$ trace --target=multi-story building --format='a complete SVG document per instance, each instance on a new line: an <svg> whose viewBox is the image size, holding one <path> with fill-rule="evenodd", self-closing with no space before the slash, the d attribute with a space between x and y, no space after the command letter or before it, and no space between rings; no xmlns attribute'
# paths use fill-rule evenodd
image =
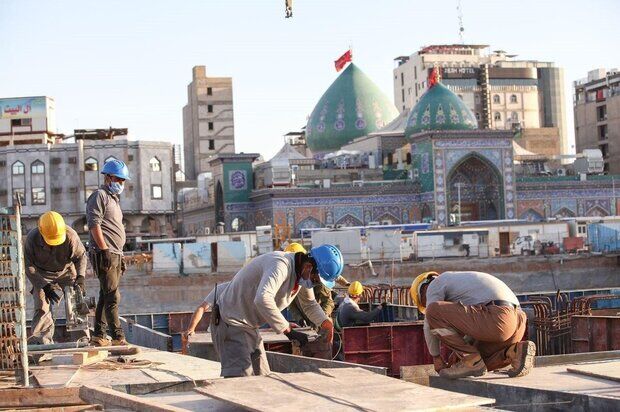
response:
<svg viewBox="0 0 620 412"><path fill-rule="evenodd" d="M539 134L531 130L528 136L538 141L545 140L554 148L548 154L566 154L571 150L567 141L563 85L563 69L555 66L554 63L528 60L519 60L503 51L488 52L488 45L432 45L423 48L410 56L402 56L395 59L398 65L394 70L394 103L401 113L408 111L416 104L427 89L429 72L435 67L439 68L443 84L458 95L475 115L480 127L503 130L519 128L524 129L553 128L557 130L541 130Z"/></svg>
<svg viewBox="0 0 620 412"><path fill-rule="evenodd" d="M209 171L209 160L216 155L235 152L232 77L207 77L205 66L194 66L192 81L188 86L188 103L183 109L183 121L185 174L189 180L195 180L200 173Z"/></svg>
<svg viewBox="0 0 620 412"><path fill-rule="evenodd" d="M589 72L587 78L579 80L574 82L574 103L575 137L577 151L581 152L585 149L600 149L604 159L604 171L615 174L620 173L620 71L616 69L609 70L597 69Z"/></svg>
<svg viewBox="0 0 620 412"><path fill-rule="evenodd" d="M171 144L163 142L129 141L125 138L105 140L79 140L74 143L16 145L0 147L0 205L12 205L17 195L21 198L23 220L26 230L36 227L39 215L49 210L54 210L62 214L66 222L85 238L87 234L85 211L85 203L89 195L104 182L100 171L105 161L112 158L123 160L129 167L131 180L126 182L126 187L120 199L129 240L137 236L155 237L171 234L173 212L173 156Z"/></svg>
<svg viewBox="0 0 620 412"><path fill-rule="evenodd" d="M51 143L56 132L55 115L55 106L53 98L42 96L37 96L33 97L5 98L0 99L0 146Z"/></svg>

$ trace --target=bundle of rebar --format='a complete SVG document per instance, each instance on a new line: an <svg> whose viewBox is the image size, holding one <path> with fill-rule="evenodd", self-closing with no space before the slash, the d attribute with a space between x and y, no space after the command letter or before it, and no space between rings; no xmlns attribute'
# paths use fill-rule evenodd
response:
<svg viewBox="0 0 620 412"><path fill-rule="evenodd" d="M0 371L15 371L17 379L28 386L28 371L24 293L25 287L24 262L21 238L21 224L19 208L0 208Z"/></svg>

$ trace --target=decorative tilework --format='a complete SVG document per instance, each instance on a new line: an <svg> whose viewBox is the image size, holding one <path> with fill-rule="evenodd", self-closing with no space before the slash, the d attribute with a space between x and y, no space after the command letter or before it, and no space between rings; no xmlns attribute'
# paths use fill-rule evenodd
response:
<svg viewBox="0 0 620 412"><path fill-rule="evenodd" d="M448 172L461 160L465 158L470 155L476 155L489 161L499 170L502 170L501 159L501 152L496 149L478 149L474 151L466 149L459 150L445 150L446 164L446 169Z"/></svg>
<svg viewBox="0 0 620 412"><path fill-rule="evenodd" d="M434 140L434 147L439 148L480 148L484 147L495 148L512 147L512 141L508 139L484 139L467 138L463 139L438 139Z"/></svg>
<svg viewBox="0 0 620 412"><path fill-rule="evenodd" d="M363 206L339 206L334 208L334 219L337 224L345 216L349 215L357 219L360 223L363 222Z"/></svg>

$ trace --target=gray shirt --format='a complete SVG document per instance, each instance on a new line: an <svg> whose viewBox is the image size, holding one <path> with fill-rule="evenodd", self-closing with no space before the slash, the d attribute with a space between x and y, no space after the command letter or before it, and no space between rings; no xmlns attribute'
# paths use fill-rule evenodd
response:
<svg viewBox="0 0 620 412"><path fill-rule="evenodd" d="M342 327L361 326L366 325L378 319L382 311L382 307L380 306L370 311L364 311L358 306L359 305L348 297L339 308L338 311L338 322L341 328Z"/></svg>
<svg viewBox="0 0 620 412"><path fill-rule="evenodd" d="M258 328L267 323L277 333L281 333L289 327L289 323L280 312L288 307L296 296L299 296L299 304L312 323L320 325L328 318L314 298L313 290L298 286L293 253L277 252L271 252L255 258L239 271L228 284L218 285L217 292L217 301L222 319L230 325L252 328ZM214 290L205 299L212 307L214 299Z"/></svg>
<svg viewBox="0 0 620 412"><path fill-rule="evenodd" d="M123 214L120 205L120 200L118 196L110 193L104 184L99 189L93 192L87 200L86 212L88 227L90 230L96 225L100 225L105 241L111 252L122 255L126 239L125 229L123 225ZM90 237L91 247L95 250L99 249L91 233Z"/></svg>
<svg viewBox="0 0 620 412"><path fill-rule="evenodd" d="M73 279L77 276L85 276L87 260L84 246L76 232L72 228L66 227L66 238L65 242L57 246L51 246L46 244L40 233L38 228L31 230L27 235L24 247L24 260L27 276L33 286L41 289L46 285L57 281L61 278L66 276Z"/></svg>
<svg viewBox="0 0 620 412"><path fill-rule="evenodd" d="M454 271L452 272L445 272L433 280L429 285L426 292L426 306L438 301L459 302L467 306L484 305L494 300L503 300L514 304L519 305L517 297L506 284L497 278L489 274L481 272L468 271L458 272ZM439 339L430 333L430 327L425 319L424 326L425 337L429 351L432 356L438 356L440 352L439 347Z"/></svg>

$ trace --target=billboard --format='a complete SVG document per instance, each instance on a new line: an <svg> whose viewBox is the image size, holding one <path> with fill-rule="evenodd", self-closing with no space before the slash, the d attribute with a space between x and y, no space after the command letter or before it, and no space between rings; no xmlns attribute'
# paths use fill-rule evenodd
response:
<svg viewBox="0 0 620 412"><path fill-rule="evenodd" d="M476 67L441 67L441 77L447 79L457 79L474 78L478 78L480 69Z"/></svg>
<svg viewBox="0 0 620 412"><path fill-rule="evenodd" d="M7 118L13 119L28 118L37 118L46 117L46 97L26 97L24 98L10 98L0 99L0 118L6 119Z"/></svg>

